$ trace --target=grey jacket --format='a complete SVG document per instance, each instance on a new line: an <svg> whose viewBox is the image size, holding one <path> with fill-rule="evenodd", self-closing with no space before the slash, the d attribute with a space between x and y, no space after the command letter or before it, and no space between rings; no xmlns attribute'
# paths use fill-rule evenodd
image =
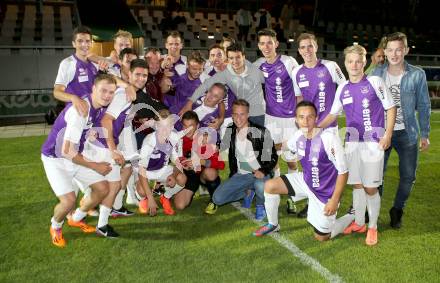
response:
<svg viewBox="0 0 440 283"><path fill-rule="evenodd" d="M198 87L190 98L193 103L200 97L204 95L213 84L219 82L227 85L237 97L248 101L250 105L250 116L259 116L265 114L266 106L264 98L262 85L264 82L264 78L261 71L249 62L245 62L245 71L241 74L236 74L230 65L223 71L215 74L214 76L206 80Z"/></svg>

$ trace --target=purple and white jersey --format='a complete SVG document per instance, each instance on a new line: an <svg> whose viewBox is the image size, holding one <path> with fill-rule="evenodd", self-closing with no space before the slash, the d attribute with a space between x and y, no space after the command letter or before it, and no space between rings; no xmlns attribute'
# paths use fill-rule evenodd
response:
<svg viewBox="0 0 440 283"><path fill-rule="evenodd" d="M188 73L185 73L178 78L175 85L176 89L174 100L174 103L168 106L171 113L177 114L185 105L194 92L203 82L207 77L204 73L198 79L192 80L189 77Z"/></svg>
<svg viewBox="0 0 440 283"><path fill-rule="evenodd" d="M364 76L359 82L355 83L347 81L339 86L336 92L335 99L331 109L330 113L335 115L340 114L343 109L346 116L346 124L347 130L346 137L346 141L350 142L365 141L369 141L378 142L384 133L385 120L384 111L394 107L394 102L392 96L389 91L384 82L380 77L374 76L368 77Z"/></svg>
<svg viewBox="0 0 440 283"><path fill-rule="evenodd" d="M183 55L181 55L179 59L173 65L169 70L173 73L172 77L170 78L172 82L173 85L176 86L177 81L179 77L186 73L187 69L187 57ZM168 107L169 107L175 103L175 96L169 95L165 95L164 98L164 104ZM164 58L168 55L162 55L162 58Z"/></svg>
<svg viewBox="0 0 440 283"><path fill-rule="evenodd" d="M140 153L140 158L139 165L143 167L148 171L153 171L161 169L169 164L170 158L174 161L178 158L177 147L177 143L179 140L176 133L170 133L175 136L168 138L164 144L159 144L157 141L157 132L150 133L152 134L147 135L143 142L142 147Z"/></svg>
<svg viewBox="0 0 440 283"><path fill-rule="evenodd" d="M225 113L224 118L228 118L232 117L232 107L233 103L236 99L236 96L230 87L226 84L225 85L225 86L227 90L226 94L223 100L225 107ZM208 72L207 73L210 77L214 76L217 72L214 67L210 67L213 68Z"/></svg>
<svg viewBox="0 0 440 283"><path fill-rule="evenodd" d="M86 117L81 116L73 106L71 103L67 105L57 118L41 150L42 154L48 157L62 158L63 156L61 151L65 139L76 145L77 152L82 152L87 133L96 122L100 120L104 111L102 107L98 109L93 108L90 94L83 99L88 103L89 109L88 113Z"/></svg>
<svg viewBox="0 0 440 283"><path fill-rule="evenodd" d="M283 118L291 118L295 116L296 99L293 88L292 71L298 64L296 60L293 57L284 55L279 55L275 62L271 64L268 63L264 57L259 59L253 64L256 66L262 71L265 82L266 113L272 116Z"/></svg>
<svg viewBox="0 0 440 283"><path fill-rule="evenodd" d="M294 90L296 95L303 95L304 100L312 102L316 107L318 111L318 124L328 115L334 100L337 86L345 82L346 81L345 77L337 64L333 61L319 60L314 68L308 68L303 64L295 68L293 72L293 76ZM328 127L333 127L337 126L337 121L335 121Z"/></svg>
<svg viewBox="0 0 440 283"><path fill-rule="evenodd" d="M61 61L58 72L55 82L55 85L62 85L66 87L65 92L76 95L76 96L83 97L92 93L92 89L94 80L98 73L98 68L96 64L90 61L84 62L78 59L76 55L72 55Z"/></svg>
<svg viewBox="0 0 440 283"><path fill-rule="evenodd" d="M216 107L210 107L205 105L204 102L205 96L204 96L200 98L193 104L193 110L197 115L200 121L199 126L200 128L204 127L208 127L211 122L215 119L219 117L219 114L218 105L214 106Z"/></svg>
<svg viewBox="0 0 440 283"><path fill-rule="evenodd" d="M305 182L311 190L321 202L325 204L332 196L335 189L336 180L338 175L348 172L343 149L340 139L334 131L324 130L311 139L307 139L303 134L302 131L298 131L288 140L287 145L288 149L300 160L303 170L303 177Z"/></svg>
<svg viewBox="0 0 440 283"><path fill-rule="evenodd" d="M132 102L127 100L126 92L124 88L118 88L116 91L112 101L105 112L107 114L111 115L116 120L113 120L113 138L116 145L120 144L119 143L119 137L122 131L126 127L131 127L131 120L127 120L127 117L130 113ZM107 134L103 132L105 128L102 128L101 119L93 126L98 129L98 136L95 141L92 141L92 144L102 147L108 148L107 142L105 138Z"/></svg>

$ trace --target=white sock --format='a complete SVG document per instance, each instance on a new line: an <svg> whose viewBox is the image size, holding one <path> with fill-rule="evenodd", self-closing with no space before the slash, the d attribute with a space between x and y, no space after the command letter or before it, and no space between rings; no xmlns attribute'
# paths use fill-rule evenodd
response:
<svg viewBox="0 0 440 283"><path fill-rule="evenodd" d="M177 184L172 188L166 187L165 186L165 191L164 196L169 199L183 189L183 187Z"/></svg>
<svg viewBox="0 0 440 283"><path fill-rule="evenodd" d="M344 231L344 230L354 219L355 218L353 214L347 214L337 219L336 220L333 226L331 233L331 238L333 238Z"/></svg>
<svg viewBox="0 0 440 283"><path fill-rule="evenodd" d="M366 194L364 189L363 188L361 189L353 189L353 207L355 211L355 221L359 226L363 226L365 223L365 215L367 202L366 199Z"/></svg>
<svg viewBox="0 0 440 283"><path fill-rule="evenodd" d="M77 222L81 220L85 217L86 217L87 213L88 212L84 212L79 208L77 208L72 216L72 220L75 222Z"/></svg>
<svg viewBox="0 0 440 283"><path fill-rule="evenodd" d="M299 172L298 171L298 169L292 169L288 168L288 172L287 170L288 174L293 173Z"/></svg>
<svg viewBox="0 0 440 283"><path fill-rule="evenodd" d="M265 201L264 203L267 217L269 224L276 225L278 225L278 209L280 201L280 195L278 194L272 194L264 192Z"/></svg>
<svg viewBox="0 0 440 283"><path fill-rule="evenodd" d="M61 229L63 225L64 221L60 222L57 222L54 218L53 216L51 219L51 224L52 222L51 227L54 229Z"/></svg>
<svg viewBox="0 0 440 283"><path fill-rule="evenodd" d="M369 223L368 227L377 229L377 221L379 216L381 203L381 199L379 193L377 192L376 194L372 195L367 195L366 200L367 198L367 203L369 218Z"/></svg>
<svg viewBox="0 0 440 283"><path fill-rule="evenodd" d="M125 190L123 190L121 189L118 193L115 198L115 200L113 204L113 208L117 210L121 209L123 205L123 198L125 194Z"/></svg>
<svg viewBox="0 0 440 283"><path fill-rule="evenodd" d="M278 168L275 168L274 171L274 177L279 177L281 173L280 170L279 166Z"/></svg>
<svg viewBox="0 0 440 283"><path fill-rule="evenodd" d="M106 206L101 204L100 207L99 218L98 222L97 227L102 227L108 224L108 219L110 215L111 211L111 208L106 207Z"/></svg>

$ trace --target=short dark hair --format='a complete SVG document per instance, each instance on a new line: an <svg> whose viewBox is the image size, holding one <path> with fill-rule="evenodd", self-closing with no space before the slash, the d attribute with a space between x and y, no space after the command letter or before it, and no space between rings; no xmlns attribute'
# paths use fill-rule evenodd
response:
<svg viewBox="0 0 440 283"><path fill-rule="evenodd" d="M258 40L259 40L261 36L269 36L275 39L276 41L277 37L277 33L274 30L269 28L265 28L265 29L260 30L257 35Z"/></svg>
<svg viewBox="0 0 440 283"><path fill-rule="evenodd" d="M159 48L155 47L149 47L145 50L144 55L150 52L154 53L158 53L160 54L161 52Z"/></svg>
<svg viewBox="0 0 440 283"><path fill-rule="evenodd" d="M213 49L220 49L224 51L224 50L220 44L216 43L214 44L213 44L209 47L208 52L208 53Z"/></svg>
<svg viewBox="0 0 440 283"><path fill-rule="evenodd" d="M92 33L90 28L86 26L82 25L77 27L73 30L72 37L72 41L75 41L78 34L89 34L92 40Z"/></svg>
<svg viewBox="0 0 440 283"><path fill-rule="evenodd" d="M170 31L166 38L167 41L168 37L178 38L182 40L182 38L181 34L177 31Z"/></svg>
<svg viewBox="0 0 440 283"><path fill-rule="evenodd" d="M407 38L406 34L405 34L401 32L397 32L390 34L386 36L385 47L387 46L388 42L395 41L401 41L404 45L406 49L408 47Z"/></svg>
<svg viewBox="0 0 440 283"><path fill-rule="evenodd" d="M192 120L196 121L197 125L198 124L200 123L197 113L191 110L186 112L185 112L182 117L181 119L183 123L184 120Z"/></svg>
<svg viewBox="0 0 440 283"><path fill-rule="evenodd" d="M138 56L137 52L132 48L125 48L121 50L119 55L119 59L122 60L123 60L123 59L126 54L130 54Z"/></svg>
<svg viewBox="0 0 440 283"><path fill-rule="evenodd" d="M192 51L187 60L188 62L193 61L197 63L202 65L204 64L206 60L203 57L203 56L200 51Z"/></svg>
<svg viewBox="0 0 440 283"><path fill-rule="evenodd" d="M130 66L130 72L131 72L136 68L143 68L148 70L148 65L146 61L142 59L135 59L131 61Z"/></svg>
<svg viewBox="0 0 440 283"><path fill-rule="evenodd" d="M313 102L305 100L304 100L300 102L296 105L296 113L297 111L300 107L312 107L314 110L316 115L317 113L317 109Z"/></svg>
<svg viewBox="0 0 440 283"><path fill-rule="evenodd" d="M233 106L244 106L248 108L248 109L250 108L250 104L244 99L236 99L233 103L232 107Z"/></svg>
<svg viewBox="0 0 440 283"><path fill-rule="evenodd" d="M231 44L231 45L227 47L226 52L228 55L228 52L241 52L243 56L244 54L245 56L245 52L243 46L239 43L235 43Z"/></svg>

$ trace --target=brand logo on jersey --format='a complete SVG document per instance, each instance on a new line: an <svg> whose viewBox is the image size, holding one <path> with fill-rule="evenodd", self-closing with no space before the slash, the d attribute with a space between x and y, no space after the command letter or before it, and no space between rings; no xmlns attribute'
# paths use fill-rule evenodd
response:
<svg viewBox="0 0 440 283"><path fill-rule="evenodd" d="M312 187L316 188L320 187L319 173L318 162L318 158L316 157L312 157L311 160L312 167L311 168L312 183Z"/></svg>
<svg viewBox="0 0 440 283"><path fill-rule="evenodd" d="M281 85L282 83L282 81L280 77L277 77L275 80L276 87L275 85L276 99L277 103L282 103L283 101L283 89Z"/></svg>
<svg viewBox="0 0 440 283"><path fill-rule="evenodd" d="M321 70L317 72L317 77L319 78L323 78L325 76L325 72Z"/></svg>
<svg viewBox="0 0 440 283"><path fill-rule="evenodd" d="M367 94L369 91L369 86L362 86L360 90L361 93L363 94Z"/></svg>
<svg viewBox="0 0 440 283"><path fill-rule="evenodd" d="M306 78L305 74L300 74L300 76L299 77L301 81L306 79Z"/></svg>
<svg viewBox="0 0 440 283"><path fill-rule="evenodd" d="M349 90L345 90L344 92L344 96L349 96L350 94Z"/></svg>
<svg viewBox="0 0 440 283"><path fill-rule="evenodd" d="M341 72L340 68L336 67L335 69L336 73L341 80L343 77L342 70Z"/></svg>
<svg viewBox="0 0 440 283"><path fill-rule="evenodd" d="M372 130L371 119L371 115L369 107L369 100L366 98L365 97L362 101L362 108L363 106L362 114L363 122L365 131L370 131Z"/></svg>
<svg viewBox="0 0 440 283"><path fill-rule="evenodd" d="M326 110L325 103L325 91L324 93L325 88L325 84L324 82L320 82L318 85L318 87L320 91L318 94L319 104L319 112L324 112Z"/></svg>

